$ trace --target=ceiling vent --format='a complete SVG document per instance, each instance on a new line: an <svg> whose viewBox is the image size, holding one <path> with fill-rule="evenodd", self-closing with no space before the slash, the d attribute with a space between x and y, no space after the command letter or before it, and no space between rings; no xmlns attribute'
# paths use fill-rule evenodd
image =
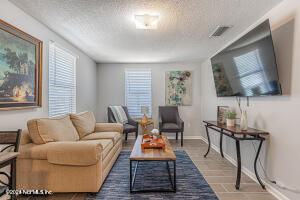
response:
<svg viewBox="0 0 300 200"><path fill-rule="evenodd" d="M209 37L219 37L220 36L226 31L233 26L218 26L215 30Z"/></svg>

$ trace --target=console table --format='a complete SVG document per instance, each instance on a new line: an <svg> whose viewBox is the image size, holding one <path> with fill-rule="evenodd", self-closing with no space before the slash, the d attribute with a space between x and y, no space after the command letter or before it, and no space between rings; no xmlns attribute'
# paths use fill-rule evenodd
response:
<svg viewBox="0 0 300 200"><path fill-rule="evenodd" d="M240 141L246 141L244 140L255 141L260 141L259 145L254 162L254 169L256 177L262 188L265 189L265 185L262 182L258 174L257 169L257 162L259 155L263 142L266 139L262 136L266 136L270 133L252 128L248 128L248 130L244 131L241 130L239 125L236 125L232 127L230 127L225 124L218 123L217 121L203 121L205 124L208 142L208 149L205 155L203 156L205 157L207 156L210 150L211 143L208 129L211 129L220 133L220 153L222 157L224 157L223 152L222 145L223 135L227 136L235 140L236 144L237 164L237 173L236 186L235 184L236 189L240 189L241 169L241 160L240 145Z"/></svg>

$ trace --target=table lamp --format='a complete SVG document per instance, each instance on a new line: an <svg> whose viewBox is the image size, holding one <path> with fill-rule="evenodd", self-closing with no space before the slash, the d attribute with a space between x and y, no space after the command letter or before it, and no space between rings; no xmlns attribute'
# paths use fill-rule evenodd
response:
<svg viewBox="0 0 300 200"><path fill-rule="evenodd" d="M141 113L144 114L142 118L142 122L147 122L148 120L147 116L145 115L149 113L149 107L147 106L141 106Z"/></svg>

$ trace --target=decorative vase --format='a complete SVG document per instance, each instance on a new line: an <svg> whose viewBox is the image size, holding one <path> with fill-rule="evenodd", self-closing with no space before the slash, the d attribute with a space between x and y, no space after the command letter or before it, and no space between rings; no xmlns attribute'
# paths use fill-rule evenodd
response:
<svg viewBox="0 0 300 200"><path fill-rule="evenodd" d="M241 130L247 130L248 128L247 118L247 114L246 110L243 110L242 112L240 126Z"/></svg>
<svg viewBox="0 0 300 200"><path fill-rule="evenodd" d="M230 127L235 126L235 119L226 119L226 122L227 126L232 126Z"/></svg>

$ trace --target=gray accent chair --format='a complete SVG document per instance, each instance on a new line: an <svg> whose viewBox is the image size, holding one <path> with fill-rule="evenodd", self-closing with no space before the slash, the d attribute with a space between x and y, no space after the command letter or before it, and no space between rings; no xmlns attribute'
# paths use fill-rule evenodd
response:
<svg viewBox="0 0 300 200"><path fill-rule="evenodd" d="M163 132L171 132L176 133L176 140L178 140L178 132L181 132L181 146L183 146L183 140L184 124L183 120L180 118L177 106L159 106L159 128L160 134Z"/></svg>
<svg viewBox="0 0 300 200"><path fill-rule="evenodd" d="M128 112L128 110L126 106L122 106L125 112L128 119L128 123L123 125L123 133L125 136L125 140L127 140L128 133L136 132L135 133L137 139L138 133L138 122L131 118ZM112 111L109 106L108 108L108 122L111 123L116 123L116 121Z"/></svg>

